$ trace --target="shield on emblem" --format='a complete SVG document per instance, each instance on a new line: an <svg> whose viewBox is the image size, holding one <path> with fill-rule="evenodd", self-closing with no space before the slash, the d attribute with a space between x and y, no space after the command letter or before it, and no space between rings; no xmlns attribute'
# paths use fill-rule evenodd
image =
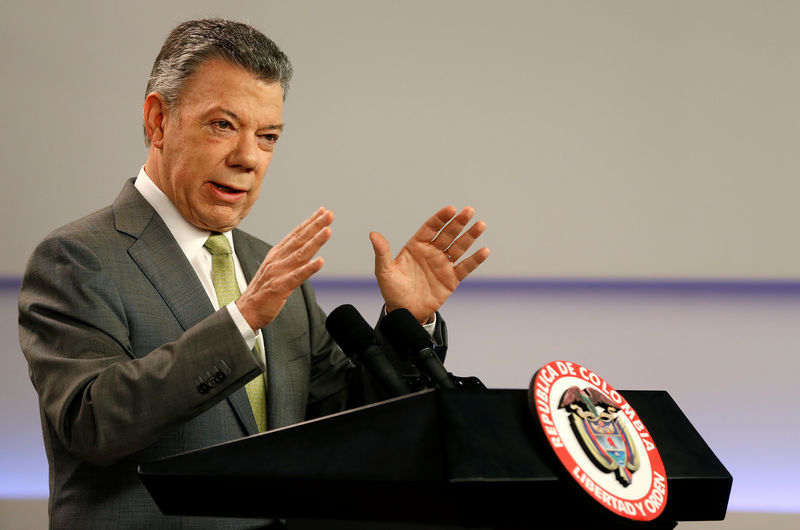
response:
<svg viewBox="0 0 800 530"><path fill-rule="evenodd" d="M597 467L607 472L614 472L617 479L624 487L631 484L634 472L639 468L639 456L624 426L617 417L617 411L610 402L596 390L592 388L581 390L576 386L567 390L562 398L560 406L570 409L570 419L573 429L585 452Z"/></svg>

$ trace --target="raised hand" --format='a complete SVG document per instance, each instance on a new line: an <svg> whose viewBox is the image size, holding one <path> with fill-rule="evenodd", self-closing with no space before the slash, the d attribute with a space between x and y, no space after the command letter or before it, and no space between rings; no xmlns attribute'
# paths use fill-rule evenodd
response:
<svg viewBox="0 0 800 530"><path fill-rule="evenodd" d="M254 331L262 328L275 319L283 307L291 292L321 269L323 262L321 257L313 258L319 249L328 241L331 235L330 225L333 221L333 213L325 208L321 208L299 225L270 250L243 294L236 302L241 314Z"/></svg>
<svg viewBox="0 0 800 530"><path fill-rule="evenodd" d="M375 274L388 311L404 306L422 323L427 322L453 292L460 282L489 257L489 248L483 247L464 259L465 254L486 228L486 223L477 220L466 232L458 236L474 216L474 210L469 206L456 215L456 207L449 206L440 210L426 221L393 259L389 244L383 236L376 232L370 232L370 238L375 254Z"/></svg>

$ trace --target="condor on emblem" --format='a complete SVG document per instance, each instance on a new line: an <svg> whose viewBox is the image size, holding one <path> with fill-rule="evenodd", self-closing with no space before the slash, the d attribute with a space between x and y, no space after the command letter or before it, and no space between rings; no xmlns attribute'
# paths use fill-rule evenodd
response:
<svg viewBox="0 0 800 530"><path fill-rule="evenodd" d="M528 394L531 411L538 420L548 442L571 477L596 501L609 510L625 518L644 521L655 519L663 512L667 498L666 472L656 446L642 421L622 396L604 380L587 368L568 361L554 361L541 368L533 377Z"/></svg>
<svg viewBox="0 0 800 530"><path fill-rule="evenodd" d="M598 467L608 472L614 472L617 479L623 486L629 486L632 481L632 473L639 469L639 454L632 442L630 435L617 416L618 411L613 402L598 390L590 386L582 390L576 386L571 386L563 394L559 408L567 408L570 412L569 420L585 452Z"/></svg>

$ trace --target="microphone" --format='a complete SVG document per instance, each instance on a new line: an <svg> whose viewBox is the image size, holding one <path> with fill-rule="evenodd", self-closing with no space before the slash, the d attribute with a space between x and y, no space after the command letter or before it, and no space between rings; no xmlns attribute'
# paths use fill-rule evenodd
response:
<svg viewBox="0 0 800 530"><path fill-rule="evenodd" d="M347 355L356 361L362 363L377 380L385 392L394 398L411 392L405 382L398 374L378 345L378 338L371 326L367 323L354 306L347 304L334 309L326 319L325 327L336 342Z"/></svg>
<svg viewBox="0 0 800 530"><path fill-rule="evenodd" d="M389 313L380 323L379 327L381 331L398 350L410 352L415 363L420 370L429 376L439 388L456 388L443 365L432 348L433 342L429 334L407 309L399 308Z"/></svg>

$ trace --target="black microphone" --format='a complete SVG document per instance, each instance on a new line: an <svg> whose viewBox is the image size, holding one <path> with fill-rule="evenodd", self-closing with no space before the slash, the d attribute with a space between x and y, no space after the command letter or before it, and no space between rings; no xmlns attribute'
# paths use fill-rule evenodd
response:
<svg viewBox="0 0 800 530"><path fill-rule="evenodd" d="M429 334L407 309L399 308L389 313L380 323L379 327L383 335L400 351L409 351L417 367L431 378L439 388L455 388L455 387L442 363L432 348L433 342Z"/></svg>
<svg viewBox="0 0 800 530"><path fill-rule="evenodd" d="M379 346L378 338L371 326L367 323L354 306L347 304L334 309L326 319L325 327L336 342L347 355L356 361L362 363L377 380L385 392L394 397L403 395L411 392L404 380L400 377Z"/></svg>

